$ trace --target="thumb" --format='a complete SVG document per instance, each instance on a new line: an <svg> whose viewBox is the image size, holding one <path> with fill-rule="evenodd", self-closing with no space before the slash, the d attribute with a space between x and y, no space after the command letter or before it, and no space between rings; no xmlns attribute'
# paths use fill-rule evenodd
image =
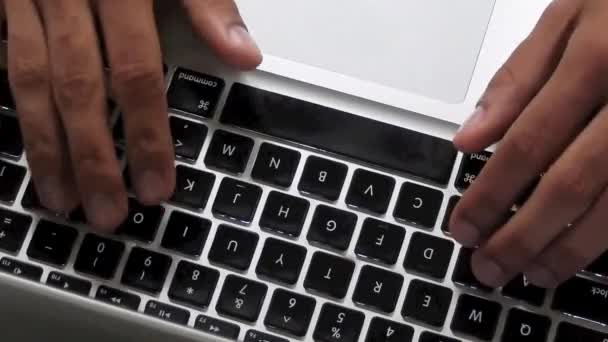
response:
<svg viewBox="0 0 608 342"><path fill-rule="evenodd" d="M550 78L559 63L572 31L570 19L577 10L577 6L568 1L560 1L560 6L552 5L547 8L533 31L517 48L492 79L473 114L463 125L455 137L453 142L458 149L466 153L478 152L499 141L513 124Z"/></svg>
<svg viewBox="0 0 608 342"><path fill-rule="evenodd" d="M231 66L241 69L252 69L258 66L262 60L262 55L258 47L248 31L242 19L235 3L231 0L182 0L184 6L190 17L193 28L202 40L209 45L209 46L220 59Z"/></svg>

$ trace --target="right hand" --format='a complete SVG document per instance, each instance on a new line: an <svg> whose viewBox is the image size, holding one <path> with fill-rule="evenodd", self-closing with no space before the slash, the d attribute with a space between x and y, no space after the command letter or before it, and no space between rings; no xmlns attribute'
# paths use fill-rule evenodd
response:
<svg viewBox="0 0 608 342"><path fill-rule="evenodd" d="M110 231L116 228L127 216L127 192L115 153L108 123L108 110L100 41L104 40L111 72L109 76L111 92L122 112L130 174L138 201L146 205L155 205L170 198L174 190L175 176L173 147L168 122L160 47L155 21L152 0L0 0L0 6L5 12L8 25L8 63L10 85L14 96L28 161L36 189L43 205L56 212L68 212L82 204L90 225L97 230ZM182 0L174 3L183 5L191 20L193 28L206 44L227 64L242 69L253 69L261 62L262 56L246 29L233 0ZM95 21L99 22L100 33L96 31Z"/></svg>

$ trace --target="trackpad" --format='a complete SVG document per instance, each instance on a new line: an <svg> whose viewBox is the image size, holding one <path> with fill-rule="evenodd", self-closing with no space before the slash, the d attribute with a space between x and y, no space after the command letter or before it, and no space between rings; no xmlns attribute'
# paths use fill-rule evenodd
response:
<svg viewBox="0 0 608 342"><path fill-rule="evenodd" d="M251 30L263 50L267 54L353 78L402 91L412 92L448 103L460 103L465 98L492 12L496 0L469 0L465 1L443 0L310 0L302 1L264 0L263 5L257 0L238 0L239 7Z"/></svg>

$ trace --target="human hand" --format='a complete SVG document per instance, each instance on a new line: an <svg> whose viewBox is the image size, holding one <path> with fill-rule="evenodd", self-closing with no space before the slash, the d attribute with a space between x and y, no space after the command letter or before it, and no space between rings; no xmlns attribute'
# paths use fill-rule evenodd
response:
<svg viewBox="0 0 608 342"><path fill-rule="evenodd" d="M543 287L554 287L584 268L608 249L608 110L608 38L604 33L608 27L608 0L554 0L547 9L531 34L516 50L491 81L475 113L454 139L455 145L464 152L480 151L500 140L494 155L454 209L450 224L453 236L465 246L479 246L472 259L473 272L481 282L493 287L500 287L522 271L531 283ZM507 223L501 222L518 198L539 179L540 174L544 174L526 202Z"/></svg>
<svg viewBox="0 0 608 342"><path fill-rule="evenodd" d="M56 212L68 212L81 204L92 227L102 231L115 229L127 216L127 192L115 154L108 122L109 118L100 41L104 40L110 72L109 77L111 92L123 114L130 174L138 200L144 205L154 205L168 199L174 191L175 176L173 147L168 122L160 47L154 17L153 0L0 0L8 25L8 59L9 79L14 96L28 161L39 197L45 206ZM183 0L175 3L183 6L189 15L195 31L223 61L237 68L248 69L256 67L261 61L261 53L247 32L234 2L230 0Z"/></svg>

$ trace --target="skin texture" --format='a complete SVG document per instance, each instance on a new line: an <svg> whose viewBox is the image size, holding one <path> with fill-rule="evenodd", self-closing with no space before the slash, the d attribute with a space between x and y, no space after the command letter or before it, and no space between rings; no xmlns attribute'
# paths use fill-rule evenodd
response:
<svg viewBox="0 0 608 342"><path fill-rule="evenodd" d="M454 210L450 223L453 236L465 246L479 247L472 259L474 274L485 284L498 288L523 271L532 283L544 287L554 287L590 263L608 249L608 195L605 188L608 183L608 105L608 36L602 34L608 27L608 0L555 0L547 9L535 28L494 76L473 115L455 136L454 143L462 152L477 152L497 143L496 153ZM0 6L8 21L8 68L29 162L37 190L44 205L57 212L67 212L82 204L93 230L111 231L121 223L127 212L126 190L114 154L107 120L100 40L105 43L110 69L110 90L123 111L129 168L138 200L145 204L157 204L169 198L174 188L173 154L162 82L161 54L153 16L153 0L0 0ZM225 63L239 69L253 69L261 62L261 55L242 22L235 4L229 0L181 0L195 32ZM503 222L516 198L537 182L536 187L526 202L508 222ZM138 44L138 49L129 49L135 40Z"/></svg>
<svg viewBox="0 0 608 342"><path fill-rule="evenodd" d="M474 115L461 129L454 140L455 145L464 152L480 151L497 142L497 149L485 168L454 210L450 223L452 235L463 245L480 248L473 254L472 265L474 273L481 282L493 287L502 286L522 271L533 284L543 287L554 287L588 265L608 249L608 210L608 195L605 190L608 183L608 105L608 38L602 34L608 27L608 2L603 0L556 0L546 10L533 32L516 50L490 83ZM531 186L534 192L507 223L502 221L516 200Z"/></svg>
<svg viewBox="0 0 608 342"><path fill-rule="evenodd" d="M0 0L0 7L8 23L8 41L7 62L11 87L14 96L28 159L37 191L42 203L54 212L68 212L82 204L92 228L99 231L112 231L127 217L127 192L115 155L108 123L107 90L104 77L108 77L109 89L123 113L130 174L137 198L143 204L154 205L168 199L174 191L175 173L173 162L174 154L167 116L167 106L164 94L161 54L154 17L152 0L106 0L100 1L78 0ZM228 0L182 0L182 4L192 23L192 28L226 64L243 70L255 68L262 60L261 53L249 35L234 3ZM110 70L108 76L103 73L102 41ZM132 49L133 42L137 42L138 48Z"/></svg>

